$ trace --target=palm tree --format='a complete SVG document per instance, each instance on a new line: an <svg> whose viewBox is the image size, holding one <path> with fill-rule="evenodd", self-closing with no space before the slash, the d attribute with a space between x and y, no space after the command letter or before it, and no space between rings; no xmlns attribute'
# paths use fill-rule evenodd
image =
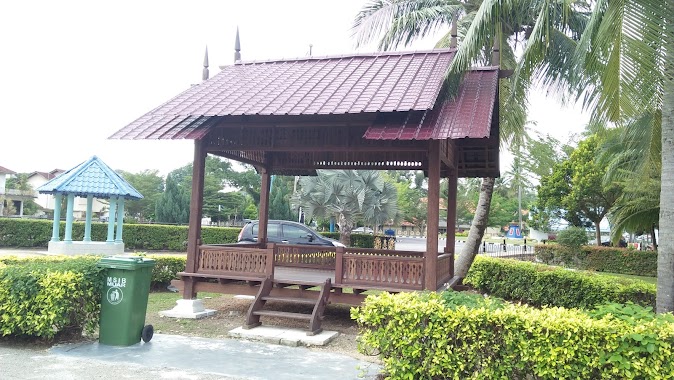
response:
<svg viewBox="0 0 674 380"><path fill-rule="evenodd" d="M579 68L575 83L582 83L585 89L581 94L587 106L593 109L597 120L607 120L619 125L630 123L649 113L657 116L661 125L661 148L662 155L659 224L661 236L658 252L658 270L656 306L658 312L674 311L674 239L674 204L671 196L674 192L674 24L671 19L674 14L674 5L673 1L651 0L598 0L578 48L575 60Z"/></svg>
<svg viewBox="0 0 674 380"><path fill-rule="evenodd" d="M371 170L318 170L318 175L314 177L301 177L300 182L300 188L294 196L292 201L294 207L301 206L308 218L318 217L328 219L335 216L340 228L340 241L345 245L350 246L351 231L359 219L370 225L377 226L395 218L397 211L397 193L394 185L385 181L379 172Z"/></svg>
<svg viewBox="0 0 674 380"><path fill-rule="evenodd" d="M474 64L498 64L502 68L515 70L512 78L500 81L500 135L502 144L515 143L520 145L526 119L526 94L532 84L539 82L548 87L560 89L569 82L573 74L568 61L586 24L589 7L585 1L557 0L485 0L481 1L471 0L374 0L363 9L356 18L354 26L359 44L381 36L379 47L383 49L391 49L401 45L407 45L458 20L463 38L447 74L449 94L456 86L457 78ZM452 285L459 283L466 275L477 253L486 227L494 185L494 178L484 178L482 184L477 208L466 243L455 266L455 278L451 280ZM497 62L489 62L493 46L500 46L500 55ZM451 39L446 36L439 41L438 46L446 46ZM520 58L516 58L515 49L523 44L523 50Z"/></svg>

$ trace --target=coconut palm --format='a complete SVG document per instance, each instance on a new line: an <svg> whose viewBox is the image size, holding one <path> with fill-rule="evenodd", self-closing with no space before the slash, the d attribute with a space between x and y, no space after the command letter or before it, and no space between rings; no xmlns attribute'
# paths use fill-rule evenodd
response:
<svg viewBox="0 0 674 380"><path fill-rule="evenodd" d="M513 143L520 145L526 118L526 95L531 85L537 82L554 89L565 89L573 75L569 62L581 32L586 26L589 7L586 1L566 0L437 0L375 0L368 4L357 16L354 25L358 43L363 43L381 36L379 48L390 49L409 44L441 28L448 28L452 20L457 20L460 27L459 35L463 37L447 74L449 97L456 86L457 78L474 64L499 64L501 68L514 70L513 77L499 82L500 100L500 136L502 144ZM467 273L477 253L486 228L494 182L494 178L485 178L482 184L478 204L467 240L456 264L453 284L460 282ZM500 48L499 62L491 62L492 51L495 41ZM438 47L447 46L452 37L447 35L438 42ZM522 56L517 58L514 50L522 46Z"/></svg>
<svg viewBox="0 0 674 380"><path fill-rule="evenodd" d="M579 45L575 60L579 68L576 83L593 83L580 93L585 105L593 109L596 120L607 120L619 125L630 123L649 113L656 116L661 126L661 150L662 154L659 225L662 238L658 250L657 312L674 311L674 239L674 204L671 196L674 192L674 24L671 19L674 14L674 2L658 0L597 0L590 21Z"/></svg>
<svg viewBox="0 0 674 380"><path fill-rule="evenodd" d="M367 224L377 226L395 218L397 211L397 193L394 185L385 181L379 172L371 170L318 170L318 175L314 177L301 177L299 190L293 197L293 207L301 206L308 218L318 217L328 219L334 216L340 227L340 240L344 245L350 246L351 231L360 218Z"/></svg>

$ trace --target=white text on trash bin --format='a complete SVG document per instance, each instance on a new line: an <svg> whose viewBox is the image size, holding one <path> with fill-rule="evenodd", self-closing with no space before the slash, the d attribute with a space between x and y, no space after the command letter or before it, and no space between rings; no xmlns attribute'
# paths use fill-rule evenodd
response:
<svg viewBox="0 0 674 380"><path fill-rule="evenodd" d="M107 277L107 286L110 287L115 287L122 288L126 286L127 279L125 278L111 277Z"/></svg>

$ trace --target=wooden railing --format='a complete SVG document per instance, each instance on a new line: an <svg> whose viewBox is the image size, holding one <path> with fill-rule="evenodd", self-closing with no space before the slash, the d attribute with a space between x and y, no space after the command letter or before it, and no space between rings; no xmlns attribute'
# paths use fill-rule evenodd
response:
<svg viewBox="0 0 674 380"><path fill-rule="evenodd" d="M337 264L335 276L335 284L350 285L356 287L394 289L422 290L424 286L424 266L423 253L415 252L395 251L349 248L338 248L336 253L337 257Z"/></svg>
<svg viewBox="0 0 674 380"><path fill-rule="evenodd" d="M308 268L312 269L335 270L335 247L321 246L293 245L280 244L276 246L274 257L274 266Z"/></svg>
<svg viewBox="0 0 674 380"><path fill-rule="evenodd" d="M225 245L221 246L203 245L199 247L197 261L197 273L225 275L259 277L263 278L273 276L273 244L267 249L254 248L243 245Z"/></svg>
<svg viewBox="0 0 674 380"><path fill-rule="evenodd" d="M450 280L453 274L453 254L447 253L438 256L436 267L437 279L436 288L438 288Z"/></svg>

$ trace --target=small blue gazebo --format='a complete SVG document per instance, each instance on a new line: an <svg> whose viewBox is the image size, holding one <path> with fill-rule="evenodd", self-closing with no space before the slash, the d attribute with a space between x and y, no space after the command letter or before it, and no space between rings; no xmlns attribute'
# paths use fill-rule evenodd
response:
<svg viewBox="0 0 674 380"><path fill-rule="evenodd" d="M119 254L124 252L124 244L122 239L124 208L124 200L129 199L143 199L142 195L119 175L95 155L88 160L56 177L39 187L37 191L43 194L52 194L55 199L52 237L48 249L49 253L60 254ZM91 242L92 205L94 197L100 199L109 199L109 212L107 238L106 242ZM72 235L74 201L75 197L82 197L87 199L86 219L84 237L82 242L73 242ZM67 201L66 222L64 240L59 242L60 217L61 203L64 197ZM115 219L117 224L115 233Z"/></svg>

